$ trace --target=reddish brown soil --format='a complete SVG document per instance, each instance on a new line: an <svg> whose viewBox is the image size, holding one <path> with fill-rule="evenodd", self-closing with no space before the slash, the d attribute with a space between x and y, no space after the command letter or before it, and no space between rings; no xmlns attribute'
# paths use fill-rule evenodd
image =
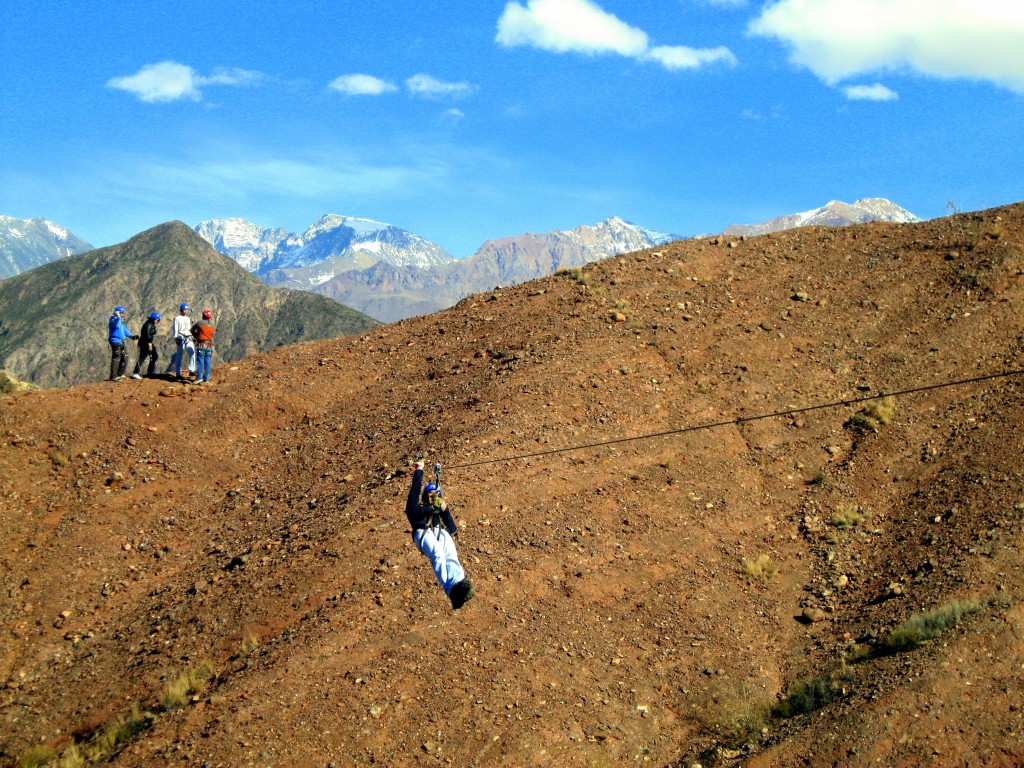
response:
<svg viewBox="0 0 1024 768"><path fill-rule="evenodd" d="M861 405L842 406L525 459L511 457L719 422L1024 368L1024 205L915 225L868 225L841 230L807 229L747 240L689 241L601 262L582 271L471 297L449 311L380 328L356 338L292 346L216 369L206 389L158 381L102 383L0 398L0 566L3 575L0 723L3 765L13 765L33 745L48 744L58 755L138 704L156 717L109 761L117 766L563 766L567 765L960 766L1024 764L1024 461L1021 454L1024 379L1019 375L900 396L891 422L874 432L846 424ZM465 609L454 613L410 539L403 511L410 458L443 462L446 493L462 527L460 551L479 593ZM841 666L852 640L866 647L912 615L967 598L981 601L982 610L919 649ZM778 699L792 683L831 674L843 690L825 708L736 735L743 714ZM159 702L167 681L208 662L214 678L186 705L166 711ZM779 570L770 579L749 578L742 565L765 554ZM840 510L858 510L864 521L844 531L830 522ZM803 609L819 609L824 621L801 623Z"/></svg>

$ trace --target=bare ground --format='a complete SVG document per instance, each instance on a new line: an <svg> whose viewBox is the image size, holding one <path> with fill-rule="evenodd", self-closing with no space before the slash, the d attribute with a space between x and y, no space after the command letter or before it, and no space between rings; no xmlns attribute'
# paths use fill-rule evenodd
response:
<svg viewBox="0 0 1024 768"><path fill-rule="evenodd" d="M919 224L800 230L747 240L688 241L600 262L581 271L473 296L446 312L389 325L354 338L290 346L214 370L214 384L204 388L159 381L104 383L0 397L0 571L4 598L0 605L0 760L12 766L36 744L64 755L73 739L84 745L135 704L152 713L148 727L103 759L118 766L562 766L566 765L959 766L1024 764L1024 686L1022 377L1015 375L899 396L889 423L859 427L849 421L867 402L760 419L755 416L1024 369L1024 205ZM444 486L461 527L460 552L479 594L454 613L410 539L403 511L410 458L444 463ZM980 609L915 651L873 654L888 631L914 615L969 599ZM833 682L835 696L820 709L790 718L763 716L794 684L817 679ZM213 676L180 707L160 703L167 682L205 662ZM673 434L566 451L562 449L664 432Z"/></svg>

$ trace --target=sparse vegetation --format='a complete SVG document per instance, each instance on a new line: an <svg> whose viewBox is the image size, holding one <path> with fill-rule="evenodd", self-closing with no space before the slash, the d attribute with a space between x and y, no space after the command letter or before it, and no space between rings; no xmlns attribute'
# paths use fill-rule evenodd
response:
<svg viewBox="0 0 1024 768"><path fill-rule="evenodd" d="M786 697L775 705L771 711L772 715L779 718L786 719L818 710L830 702L840 693L841 689L832 675L820 675L809 679L798 680L791 684L787 690Z"/></svg>
<svg viewBox="0 0 1024 768"><path fill-rule="evenodd" d="M945 631L955 626L964 618L980 610L982 606L977 600L950 602L923 614L916 614L888 634L879 644L876 650L877 655L902 652L912 650L938 637Z"/></svg>
<svg viewBox="0 0 1024 768"><path fill-rule="evenodd" d="M195 694L204 690L212 674L212 668L205 661L194 668L186 670L171 680L165 685L161 701L164 708L168 710L183 706Z"/></svg>
<svg viewBox="0 0 1024 768"><path fill-rule="evenodd" d="M49 456L51 461L55 467L59 468L67 466L70 462L69 458L63 453L59 451L52 451Z"/></svg>
<svg viewBox="0 0 1024 768"><path fill-rule="evenodd" d="M54 750L47 745L36 745L26 750L18 760L16 764L17 768L40 768L46 765L55 758Z"/></svg>
<svg viewBox="0 0 1024 768"><path fill-rule="evenodd" d="M742 569L750 580L768 581L777 573L778 567L768 554L762 554L752 560L742 558Z"/></svg>
<svg viewBox="0 0 1024 768"><path fill-rule="evenodd" d="M819 470L811 479L807 481L807 484L812 485L821 485L825 483L826 477L824 471Z"/></svg>
<svg viewBox="0 0 1024 768"><path fill-rule="evenodd" d="M880 426L891 424L895 411L895 398L891 396L886 396L877 400L870 402L861 410L852 416L847 423L848 426L878 433Z"/></svg>
<svg viewBox="0 0 1024 768"><path fill-rule="evenodd" d="M106 726L81 750L74 746L64 755L64 763L69 766L83 765L83 760L93 763L103 760L117 752L125 743L131 740L151 726L155 718L153 713L141 710L138 704L135 704L127 715L120 716Z"/></svg>
<svg viewBox="0 0 1024 768"><path fill-rule="evenodd" d="M259 645L259 636L254 632L248 629L243 635L240 648L241 655L246 656L253 652Z"/></svg>
<svg viewBox="0 0 1024 768"><path fill-rule="evenodd" d="M762 689L745 682L727 683L710 692L700 707L698 716L706 730L712 733L726 746L734 748L749 744L756 744L761 741L764 729L768 726L772 707L771 697Z"/></svg>
<svg viewBox="0 0 1024 768"><path fill-rule="evenodd" d="M83 768L86 764L86 758L77 744L72 743L64 753L61 758L58 764L60 768Z"/></svg>
<svg viewBox="0 0 1024 768"><path fill-rule="evenodd" d="M865 516L857 505L851 504L844 504L839 506L833 515L830 521L831 525L842 530L846 530L860 525L865 521Z"/></svg>
<svg viewBox="0 0 1024 768"><path fill-rule="evenodd" d="M581 267L560 267L555 274L558 275L566 275L571 277L578 283L585 286L589 284L589 279Z"/></svg>

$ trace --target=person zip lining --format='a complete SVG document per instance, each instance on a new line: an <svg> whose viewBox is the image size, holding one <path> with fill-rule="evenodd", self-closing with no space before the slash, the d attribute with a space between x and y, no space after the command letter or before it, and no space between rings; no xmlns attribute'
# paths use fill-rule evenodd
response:
<svg viewBox="0 0 1024 768"><path fill-rule="evenodd" d="M434 464L435 482L423 487L424 471L424 460L413 462L414 472L406 506L406 514L412 527L412 539L418 550L430 560L436 576L455 610L462 608L474 595L475 591L460 562L456 548L458 530L440 486L441 464Z"/></svg>

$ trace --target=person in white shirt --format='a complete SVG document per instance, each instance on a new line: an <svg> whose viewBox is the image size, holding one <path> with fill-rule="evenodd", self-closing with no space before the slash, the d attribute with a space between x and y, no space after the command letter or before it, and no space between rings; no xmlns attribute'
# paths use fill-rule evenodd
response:
<svg viewBox="0 0 1024 768"><path fill-rule="evenodd" d="M189 316L190 306L184 302L180 307L180 314L175 317L172 329L172 334L177 346L172 364L175 369L176 376L182 379L182 369L185 365L185 355L187 355L187 370L194 375L196 371L195 345L191 333L192 322Z"/></svg>

